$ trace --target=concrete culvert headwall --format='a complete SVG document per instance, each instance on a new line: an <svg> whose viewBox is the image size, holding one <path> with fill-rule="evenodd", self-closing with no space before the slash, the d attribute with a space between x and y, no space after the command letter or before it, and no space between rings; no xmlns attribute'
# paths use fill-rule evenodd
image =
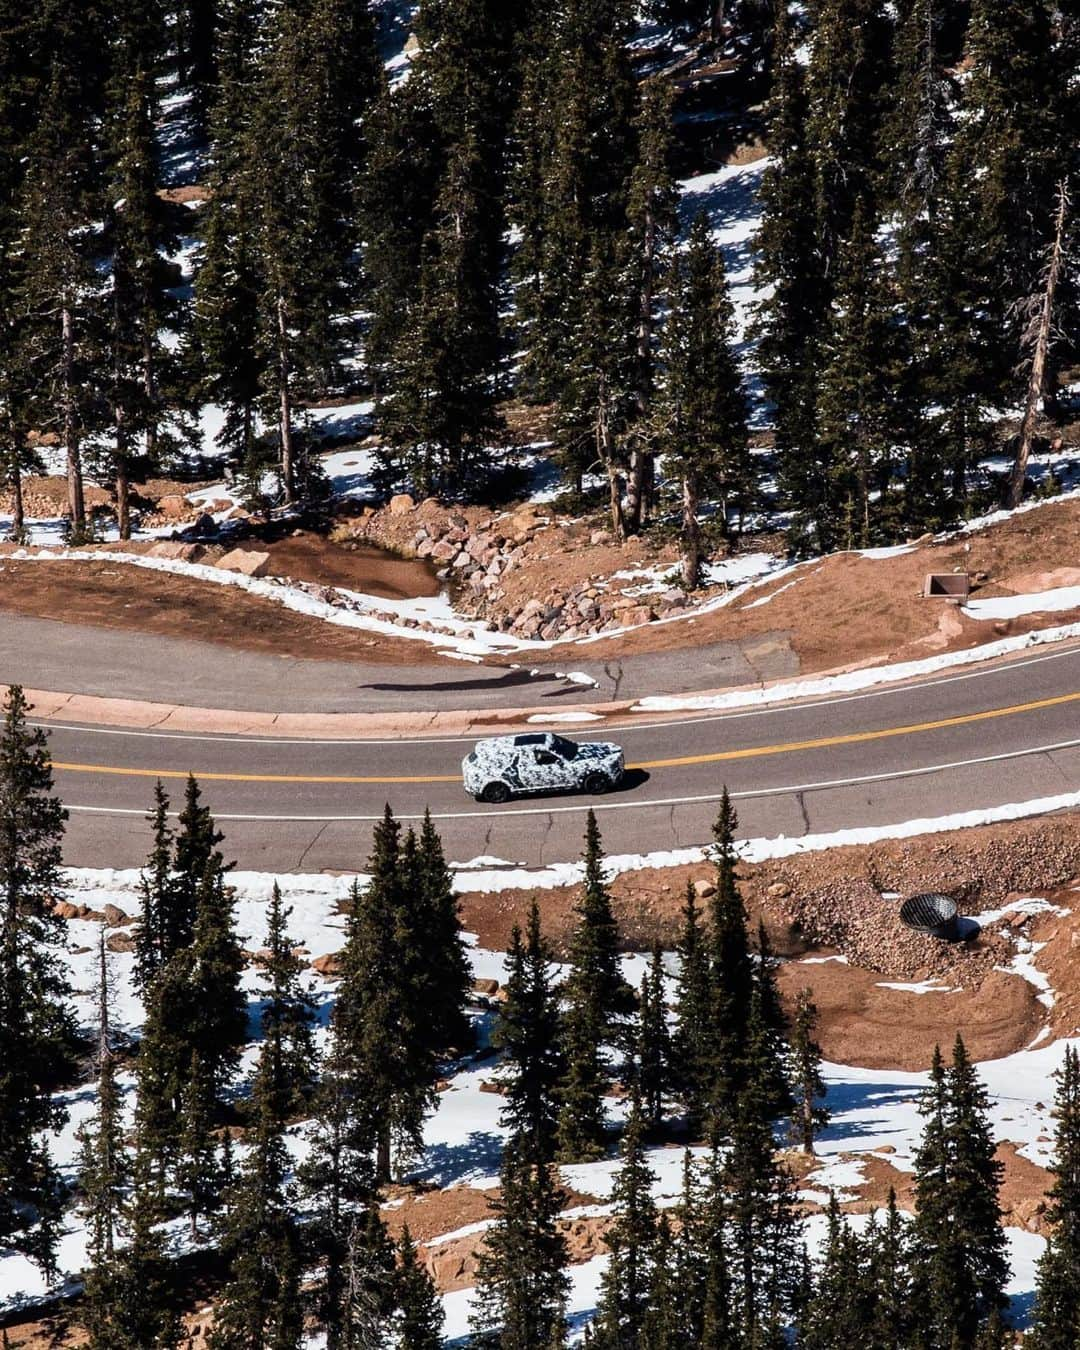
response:
<svg viewBox="0 0 1080 1350"><path fill-rule="evenodd" d="M952 940L959 936L958 910L956 902L949 896L939 893L920 893L905 899L900 908L900 919L905 926L915 931L941 939Z"/></svg>

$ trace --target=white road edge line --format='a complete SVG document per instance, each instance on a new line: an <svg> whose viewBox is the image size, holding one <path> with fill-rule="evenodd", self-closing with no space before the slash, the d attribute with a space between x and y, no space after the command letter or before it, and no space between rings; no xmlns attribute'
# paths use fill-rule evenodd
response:
<svg viewBox="0 0 1080 1350"><path fill-rule="evenodd" d="M1080 738L999 754L877 774L729 793L733 800L764 798L909 778L1080 747ZM589 811L602 812L718 802L722 793L718 791L712 794L619 802L592 801L575 805L513 809L498 811L471 811L431 813L432 820L484 819L579 813ZM368 823L382 819L382 814L325 816L262 814L230 814L214 812L217 821L249 822ZM140 809L71 804L65 803L67 811L76 813L148 817L149 811ZM423 813L396 815L399 820L423 820Z"/></svg>

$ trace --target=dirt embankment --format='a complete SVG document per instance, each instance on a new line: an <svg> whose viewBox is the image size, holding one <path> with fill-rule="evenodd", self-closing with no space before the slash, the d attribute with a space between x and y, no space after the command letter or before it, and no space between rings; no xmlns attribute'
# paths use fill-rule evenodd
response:
<svg viewBox="0 0 1080 1350"><path fill-rule="evenodd" d="M932 836L824 851L742 867L742 887L752 925L764 922L775 952L787 959L780 976L781 989L789 999L804 985L813 989L821 1013L820 1036L827 1057L846 1064L915 1070L927 1067L935 1043L948 1044L960 1028L975 1058L996 1058L1024 1047L1047 1025L1057 1035L1080 1024L1080 971L1074 956L1080 945L1080 894L1070 889L1080 883L1080 814L1070 813L1033 821L1012 822ZM611 881L613 902L627 949L644 950L657 940L669 948L677 941L687 882L696 881L705 907L713 873L708 863L626 872ZM514 921L523 922L535 896L549 937L561 947L572 929L577 890L565 888L468 894L462 897L463 923L485 947L504 948ZM964 915L1001 909L1026 896L1044 896L1058 909L1077 908L1076 917L1011 910L969 941L950 944L913 933L899 925L897 895L937 889L955 896ZM995 970L1042 941L1037 966L1048 973L1058 998L1052 1014L1037 997L1039 990L1027 979ZM930 993L886 986L917 984Z"/></svg>

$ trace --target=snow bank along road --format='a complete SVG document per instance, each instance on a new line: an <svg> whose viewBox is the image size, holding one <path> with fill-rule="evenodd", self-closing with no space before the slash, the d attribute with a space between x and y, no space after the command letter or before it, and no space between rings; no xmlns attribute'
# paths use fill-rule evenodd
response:
<svg viewBox="0 0 1080 1350"><path fill-rule="evenodd" d="M201 778L208 802L227 832L227 854L243 868L283 872L363 869L372 823L387 801L401 818L414 818L430 806L454 860L491 855L531 866L577 856L587 807L597 808L609 853L633 853L699 845L707 841L723 784L736 796L742 835L791 837L947 815L1080 791L1080 649L1074 645L935 676L924 681L789 705L656 722L648 719L608 732L600 722L578 729L582 736L618 738L625 747L629 775L622 789L603 798L575 796L521 799L499 808L474 803L461 788L459 762L471 742L451 738L333 741L135 731L54 723L49 726L59 789L71 812L64 860L74 866L138 866L148 851L147 811L155 778L162 777L176 802L189 770Z"/></svg>

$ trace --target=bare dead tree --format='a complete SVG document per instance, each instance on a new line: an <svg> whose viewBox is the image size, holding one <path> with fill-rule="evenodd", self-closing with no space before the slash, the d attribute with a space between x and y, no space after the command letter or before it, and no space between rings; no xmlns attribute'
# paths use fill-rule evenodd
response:
<svg viewBox="0 0 1080 1350"><path fill-rule="evenodd" d="M1030 351L1025 406L1013 464L1007 486L1004 503L1007 509L1014 509L1021 501L1043 388L1049 350L1054 337L1054 307L1056 292L1064 268L1065 236L1070 202L1066 179L1058 184L1054 235L1047 262L1042 273L1040 290L1021 303L1020 312L1025 321L1021 342L1023 350Z"/></svg>

